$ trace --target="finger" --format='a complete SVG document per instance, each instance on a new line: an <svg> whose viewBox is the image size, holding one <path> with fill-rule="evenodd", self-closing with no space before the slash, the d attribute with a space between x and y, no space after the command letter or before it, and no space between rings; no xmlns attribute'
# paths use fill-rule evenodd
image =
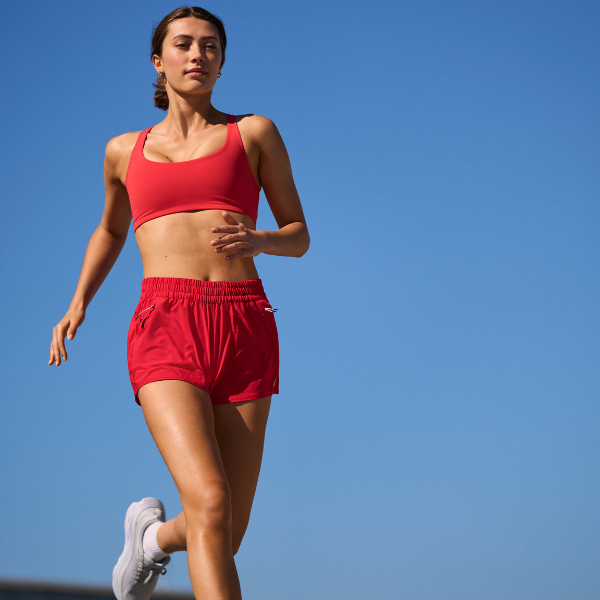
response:
<svg viewBox="0 0 600 600"><path fill-rule="evenodd" d="M252 256L252 252L248 249L243 249L239 251L225 256L223 257L228 260L239 258Z"/></svg>
<svg viewBox="0 0 600 600"><path fill-rule="evenodd" d="M58 350L58 344L59 328L60 327L56 326L53 331L52 352L53 358L53 362L55 361L57 367L60 363L60 354Z"/></svg>
<svg viewBox="0 0 600 600"><path fill-rule="evenodd" d="M222 211L222 216L224 220L228 223L232 225L236 225L239 224L237 220L231 215L226 211Z"/></svg>
<svg viewBox="0 0 600 600"><path fill-rule="evenodd" d="M223 226L216 226L211 228L211 232L216 233L234 233L240 230L239 229L238 227L233 225L225 225Z"/></svg>
<svg viewBox="0 0 600 600"><path fill-rule="evenodd" d="M57 350L57 354L59 361L62 355L65 361L67 360L67 354L64 343L65 332L66 326L62 325L63 326L59 325L57 329L57 335L55 336L56 340L55 347Z"/></svg>
<svg viewBox="0 0 600 600"><path fill-rule="evenodd" d="M217 248L215 252L225 252L229 253L229 252L238 250L243 248L247 248L251 245L247 242L237 241L222 247Z"/></svg>
<svg viewBox="0 0 600 600"><path fill-rule="evenodd" d="M232 234L226 235L220 238L217 238L211 241L211 245L215 246L230 243L234 241L243 241L243 235L239 233Z"/></svg>
<svg viewBox="0 0 600 600"><path fill-rule="evenodd" d="M59 340L59 350L62 355L64 361L68 360L67 359L67 354L64 342L64 338L61 340Z"/></svg>

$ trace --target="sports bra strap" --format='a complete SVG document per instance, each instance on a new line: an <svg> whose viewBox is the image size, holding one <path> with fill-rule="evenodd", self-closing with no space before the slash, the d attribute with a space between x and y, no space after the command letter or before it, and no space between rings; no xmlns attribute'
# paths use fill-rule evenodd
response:
<svg viewBox="0 0 600 600"><path fill-rule="evenodd" d="M230 127L235 130L233 136L228 135L227 140L231 139L231 142L236 143L239 151L243 152L244 157L246 157L245 149L239 128L236 120L235 115L231 115L227 114L227 120L228 128ZM237 141L233 142L234 138Z"/></svg>

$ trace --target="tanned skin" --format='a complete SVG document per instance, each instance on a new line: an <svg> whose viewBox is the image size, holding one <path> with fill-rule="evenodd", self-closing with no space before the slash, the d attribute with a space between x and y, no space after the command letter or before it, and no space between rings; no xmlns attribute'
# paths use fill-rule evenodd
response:
<svg viewBox="0 0 600 600"><path fill-rule="evenodd" d="M213 406L209 394L189 383L177 380L163 380L142 385L138 394L148 427L176 483L184 511L158 528L157 543L164 552L187 551L190 578L196 599L235 600L242 598L234 558L246 531L259 475L271 396L253 401ZM256 230L256 223L248 216L231 211L201 210L166 215L144 222L134 233L143 261L143 277L173 277L215 281L259 279L253 258L261 253L299 258L308 250L310 239L286 148L274 123L266 117L251 114L235 117L256 184L263 190L278 226L276 231ZM153 55L154 68L166 76L169 107L166 118L151 129L143 150L146 159L158 162L179 162L207 156L224 146L226 133L226 114L212 107L211 95L221 69L222 53L218 31L211 23L191 17L174 20L170 25L160 55ZM129 159L140 131L121 134L108 142L105 157L105 206L102 218L87 247L76 291L67 313L53 329L49 364L59 366L67 357L65 338L73 340L85 317L86 309L123 249L132 218L125 180ZM200 67L203 73L188 71Z"/></svg>

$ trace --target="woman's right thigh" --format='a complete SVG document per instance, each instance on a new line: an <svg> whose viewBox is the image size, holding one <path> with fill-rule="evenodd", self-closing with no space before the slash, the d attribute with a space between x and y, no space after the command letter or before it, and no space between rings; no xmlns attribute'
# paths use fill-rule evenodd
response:
<svg viewBox="0 0 600 600"><path fill-rule="evenodd" d="M214 413L210 397L208 393L190 383L178 380L162 380L143 385L139 390L139 398L148 427L178 489L186 517L196 509L217 508L225 502L230 505L230 493L215 433Z"/></svg>

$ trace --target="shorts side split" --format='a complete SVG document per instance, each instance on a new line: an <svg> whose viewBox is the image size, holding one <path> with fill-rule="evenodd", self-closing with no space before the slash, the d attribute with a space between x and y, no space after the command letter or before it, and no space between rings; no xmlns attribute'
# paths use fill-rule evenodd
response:
<svg viewBox="0 0 600 600"><path fill-rule="evenodd" d="M130 378L136 401L140 405L138 393L140 387L154 381L172 379L187 381L206 391L211 397L212 404L223 404L257 399L279 393L279 350L277 329L273 310L266 296L260 279L239 281L205 281L185 278L163 277L150 277L142 280L142 293L129 327L127 342L127 357Z"/></svg>

